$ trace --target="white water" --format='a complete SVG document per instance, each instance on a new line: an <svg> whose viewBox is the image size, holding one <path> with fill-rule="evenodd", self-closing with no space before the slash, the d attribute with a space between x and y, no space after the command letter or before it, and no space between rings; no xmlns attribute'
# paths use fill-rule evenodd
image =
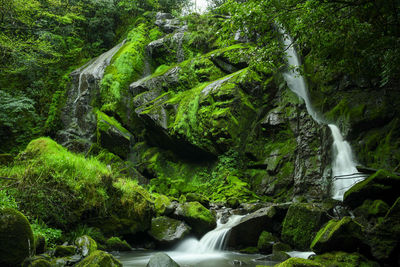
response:
<svg viewBox="0 0 400 267"><path fill-rule="evenodd" d="M348 142L344 140L338 127L333 124L328 124L334 140L333 144L334 158L332 165L332 175L333 179L332 194L332 198L342 201L345 192L356 183L366 178L365 176L358 172L351 148ZM289 70L284 73L284 78L287 83L289 88L301 98L304 100L308 112L317 123L324 123L322 118L312 107L305 81L303 77L298 70L301 65L300 60L294 46L292 38L287 34L284 31L282 27L278 27L283 36L283 40L285 47L287 61L290 67Z"/></svg>
<svg viewBox="0 0 400 267"><path fill-rule="evenodd" d="M222 224L220 219L217 223L217 227L213 230L207 233L202 237L200 241L194 238L191 238L184 241L175 249L175 251L193 253L211 253L221 251L225 248L226 242L227 237L232 227L238 224L243 216L238 215L234 215L229 218L228 223Z"/></svg>

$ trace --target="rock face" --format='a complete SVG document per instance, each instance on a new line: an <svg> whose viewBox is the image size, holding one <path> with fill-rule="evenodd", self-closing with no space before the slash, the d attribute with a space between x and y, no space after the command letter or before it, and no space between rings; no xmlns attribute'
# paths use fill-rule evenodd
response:
<svg viewBox="0 0 400 267"><path fill-rule="evenodd" d="M296 249L307 250L309 247L315 235L320 228L327 220L324 210L318 207L311 204L294 203L290 206L285 218L283 222L282 234L281 235L283 241L291 245Z"/></svg>
<svg viewBox="0 0 400 267"><path fill-rule="evenodd" d="M188 225L181 221L170 218L163 216L155 218L152 219L151 228L149 234L161 244L173 244L173 243L183 239L190 231L192 229Z"/></svg>
<svg viewBox="0 0 400 267"><path fill-rule="evenodd" d="M189 225L190 225L193 230L194 234L195 234L199 237L203 236L206 233L216 227L216 223L214 215L207 209L198 202L188 202L178 206L173 214L174 217L184 220ZM181 224L176 225L176 229L180 231L184 229L184 227L177 228L182 225Z"/></svg>
<svg viewBox="0 0 400 267"><path fill-rule="evenodd" d="M365 249L365 245L363 245L362 238L362 226L355 222L349 217L345 217L339 221L333 220L329 221L317 234L314 239L310 247L314 252L318 253L322 253L326 252L335 251L358 252L360 249Z"/></svg>
<svg viewBox="0 0 400 267"><path fill-rule="evenodd" d="M257 246L257 242L261 233L265 230L275 232L279 232L281 223L284 217L284 214L281 214L274 206L270 206L272 207L263 208L242 218L240 222L236 226L232 227L227 244L228 247L237 248L248 247L253 246Z"/></svg>
<svg viewBox="0 0 400 267"><path fill-rule="evenodd" d="M122 264L110 254L106 252L98 250L96 250L96 251L92 253L87 257L74 266L79 267L86 267L90 266L103 267L122 267Z"/></svg>
<svg viewBox="0 0 400 267"><path fill-rule="evenodd" d="M147 267L179 267L179 265L166 254L159 252L161 253L157 253L151 256L149 261L147 265Z"/></svg>
<svg viewBox="0 0 400 267"><path fill-rule="evenodd" d="M28 221L24 215L18 211L13 209L7 208L0 208L0 266L16 266L21 265L25 258L29 257L34 251L34 240L32 230L30 225Z"/></svg>

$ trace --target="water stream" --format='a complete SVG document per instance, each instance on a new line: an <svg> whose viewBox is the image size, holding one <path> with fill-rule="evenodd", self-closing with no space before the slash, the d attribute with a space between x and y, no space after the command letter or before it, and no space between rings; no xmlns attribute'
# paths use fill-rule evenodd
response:
<svg viewBox="0 0 400 267"><path fill-rule="evenodd" d="M358 172L350 145L343 137L338 127L333 124L329 124L333 139L333 155L332 172L333 180L331 193L333 198L342 201L345 192L353 185L361 180L365 179L365 175ZM286 81L290 90L297 94L300 98L304 100L308 112L317 123L326 123L320 114L313 109L304 78L299 71L301 64L300 59L295 49L294 42L290 36L284 31L282 27L278 27L283 37L283 41L287 60L290 67L284 74L284 78Z"/></svg>

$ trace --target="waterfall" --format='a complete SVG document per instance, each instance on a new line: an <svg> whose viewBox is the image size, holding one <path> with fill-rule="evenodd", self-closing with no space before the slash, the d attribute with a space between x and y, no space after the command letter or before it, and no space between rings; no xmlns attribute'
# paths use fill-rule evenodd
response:
<svg viewBox="0 0 400 267"><path fill-rule="evenodd" d="M332 191L332 198L342 201L345 192L353 185L361 180L365 179L365 175L358 172L351 148L349 144L342 136L338 127L333 124L328 124L329 127L332 133L334 157L332 165L332 174L333 178ZM322 117L313 109L308 93L307 87L303 76L299 72L298 70L301 65L300 60L294 46L294 43L291 37L284 31L282 27L278 26L278 28L283 37L283 41L285 48L285 52L288 63L290 67L284 74L284 78L286 81L290 90L297 94L300 98L304 100L308 112L317 123L325 123Z"/></svg>
<svg viewBox="0 0 400 267"><path fill-rule="evenodd" d="M220 251L224 249L226 244L227 238L232 227L236 226L240 221L243 216L237 215L232 215L229 219L225 224L222 223L220 218L217 223L217 227L213 230L207 233L202 237L200 241L194 238L191 238L183 241L175 250L175 251L191 253L210 253Z"/></svg>

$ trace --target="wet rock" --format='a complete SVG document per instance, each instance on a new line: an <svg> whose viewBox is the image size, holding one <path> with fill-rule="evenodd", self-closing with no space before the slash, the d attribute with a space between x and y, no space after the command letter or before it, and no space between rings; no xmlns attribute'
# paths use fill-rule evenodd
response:
<svg viewBox="0 0 400 267"><path fill-rule="evenodd" d="M288 252L292 250L292 247L291 249L290 245L280 242L277 242L273 244L273 249L272 247L273 254L274 254L281 251L286 252Z"/></svg>
<svg viewBox="0 0 400 267"><path fill-rule="evenodd" d="M46 255L37 255L39 256L35 256L28 258L23 262L22 267L51 267L51 260L50 256Z"/></svg>
<svg viewBox="0 0 400 267"><path fill-rule="evenodd" d="M278 242L278 238L274 236L273 235L272 233L265 231L263 231L260 235L258 239L257 247L260 252L265 253L267 254L272 253L272 249L274 242Z"/></svg>
<svg viewBox="0 0 400 267"><path fill-rule="evenodd" d="M294 203L290 206L285 218L283 222L282 234L281 235L282 240L292 246L296 249L305 250L309 249L309 247L315 235L323 224L328 220L324 209L312 204L298 203Z"/></svg>
<svg viewBox="0 0 400 267"><path fill-rule="evenodd" d="M151 256L149 261L147 265L145 266L150 267L179 267L179 265L165 253L160 252Z"/></svg>
<svg viewBox="0 0 400 267"><path fill-rule="evenodd" d="M119 239L121 238L115 237L110 237L106 242L106 250L109 251L131 251L132 249L132 247L124 240Z"/></svg>
<svg viewBox="0 0 400 267"><path fill-rule="evenodd" d="M356 252L361 250L359 249L365 249L365 245L363 245L362 236L362 226L354 221L349 217L345 217L339 221L335 220L331 220L318 232L313 241L310 247L314 252L319 253L317 254L332 251L337 251Z"/></svg>
<svg viewBox="0 0 400 267"><path fill-rule="evenodd" d="M103 267L122 267L122 264L110 254L106 252L98 250L95 251L74 266L79 267L99 266Z"/></svg>
<svg viewBox="0 0 400 267"><path fill-rule="evenodd" d="M216 227L216 223L214 215L211 212L198 202L187 202L177 206L176 210L171 216L184 220L193 230L194 234L200 237L209 231Z"/></svg>
<svg viewBox="0 0 400 267"><path fill-rule="evenodd" d="M398 194L398 189L400 186L400 177L386 170L378 170L376 173L370 176L366 179L356 184L347 191L344 195L344 203L350 207L355 208L361 205L365 199L381 199L387 203L391 204L395 201Z"/></svg>
<svg viewBox="0 0 400 267"><path fill-rule="evenodd" d="M273 206L269 207L263 208L242 218L240 222L235 226L232 227L229 238L227 242L228 247L236 248L253 246L257 246L257 242L261 233L265 230L273 232L279 232L280 226L284 217L284 214L279 213L278 209Z"/></svg>
<svg viewBox="0 0 400 267"><path fill-rule="evenodd" d="M57 257L63 257L70 256L74 255L77 249L75 246L61 245L60 245L55 248L54 256Z"/></svg>
<svg viewBox="0 0 400 267"><path fill-rule="evenodd" d="M25 258L26 258L33 254L34 250L34 239L31 227L28 221L24 215L18 211L14 209L8 208L0 208L0 266L16 266L21 265Z"/></svg>
<svg viewBox="0 0 400 267"><path fill-rule="evenodd" d="M348 253L340 251L341 252L334 252L326 253L319 255L313 256L312 261L316 264L322 264L318 266L362 266L379 267L380 265L379 264L368 259L364 256L358 253Z"/></svg>
<svg viewBox="0 0 400 267"><path fill-rule="evenodd" d="M156 18L155 25L159 26L163 32L164 31L166 33L172 33L174 30L179 29L180 25L180 21L178 19L174 19L172 15L168 13L162 13L160 12L156 14Z"/></svg>
<svg viewBox="0 0 400 267"><path fill-rule="evenodd" d="M88 255L97 250L97 244L90 236L84 235L85 236L78 237L74 242L77 247L78 252L84 257L88 256Z"/></svg>
<svg viewBox="0 0 400 267"><path fill-rule="evenodd" d="M187 224L181 221L170 218L163 216L152 219L151 230L150 228L149 234L161 244L171 244L183 239L190 231L191 229Z"/></svg>

